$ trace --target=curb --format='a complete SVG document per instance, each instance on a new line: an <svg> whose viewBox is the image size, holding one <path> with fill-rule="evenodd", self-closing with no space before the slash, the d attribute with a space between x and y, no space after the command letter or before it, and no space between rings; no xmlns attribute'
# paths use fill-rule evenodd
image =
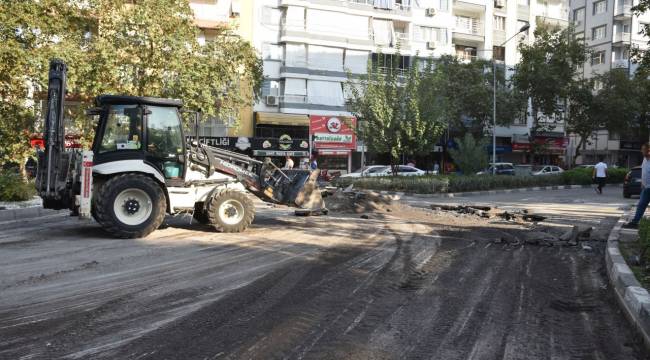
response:
<svg viewBox="0 0 650 360"><path fill-rule="evenodd" d="M647 349L650 350L650 295L647 290L640 286L634 275L621 254L619 248L619 241L621 234L621 228L628 213L625 213L618 221L610 233L607 243L607 248L605 254L608 278L614 290L619 304L627 318L634 326L637 331L641 336Z"/></svg>
<svg viewBox="0 0 650 360"><path fill-rule="evenodd" d="M537 187L523 188L507 189L482 191L451 193L436 193L432 194L412 193L403 192L383 191L379 191L380 194L386 195L409 196L421 198L448 198L472 196L491 195L501 194L520 193L536 191L563 190L570 189L593 188L593 185L565 185L563 186L555 186ZM607 187L619 188L623 184L607 184Z"/></svg>
<svg viewBox="0 0 650 360"><path fill-rule="evenodd" d="M39 206L37 207L31 207L25 208L4 210L0 210L0 222L23 220L33 218L56 214L62 212L58 210L45 209Z"/></svg>

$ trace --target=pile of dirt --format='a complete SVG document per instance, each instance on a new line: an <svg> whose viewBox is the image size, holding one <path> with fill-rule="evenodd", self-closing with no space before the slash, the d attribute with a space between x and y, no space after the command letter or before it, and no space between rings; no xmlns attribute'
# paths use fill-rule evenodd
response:
<svg viewBox="0 0 650 360"><path fill-rule="evenodd" d="M390 196L371 191L356 191L339 189L325 194L325 200L328 210L332 212L362 214L360 213L374 212L383 213L396 211L399 204Z"/></svg>

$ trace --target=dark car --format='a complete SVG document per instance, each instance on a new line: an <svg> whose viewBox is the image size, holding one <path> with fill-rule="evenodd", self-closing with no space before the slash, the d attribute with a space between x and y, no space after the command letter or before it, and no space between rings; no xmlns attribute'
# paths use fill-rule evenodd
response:
<svg viewBox="0 0 650 360"><path fill-rule="evenodd" d="M496 170L494 173L497 175L515 175L515 168L513 164L511 163L497 163L493 165L491 165L485 170L477 173L477 175L488 175L493 174L493 166L496 165Z"/></svg>
<svg viewBox="0 0 650 360"><path fill-rule="evenodd" d="M638 166L633 168L629 171L625 177L623 187L623 194L624 198L629 198L633 195L640 195L641 191L641 168L642 167Z"/></svg>

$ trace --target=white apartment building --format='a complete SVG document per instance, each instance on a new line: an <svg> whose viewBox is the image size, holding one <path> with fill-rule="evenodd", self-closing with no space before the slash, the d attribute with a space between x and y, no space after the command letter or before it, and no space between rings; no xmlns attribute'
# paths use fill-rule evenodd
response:
<svg viewBox="0 0 650 360"><path fill-rule="evenodd" d="M469 61L477 58L496 59L510 68L518 62L517 46L520 41L528 41L540 21L566 26L569 16L568 5L562 0L538 2L534 0L255 0L253 42L263 56L266 81L263 88L263 100L255 106L255 137L259 138L257 146L261 146L265 137L274 139L286 134L292 138L309 139L310 116L350 117L345 107L346 94L343 85L347 80L346 71L356 74L365 74L368 61L377 61L377 53L392 54L399 50L404 57L398 67L406 70L415 56L426 57L452 54ZM499 159L525 163L528 143L529 121L525 119L511 126L497 128ZM322 155L331 155L340 159L325 159L326 168L348 171L355 148L337 151L320 151ZM528 32L500 46L526 23L531 26ZM564 136L564 129L559 125L550 136ZM262 152L257 153L280 155L284 152Z"/></svg>
<svg viewBox="0 0 650 360"><path fill-rule="evenodd" d="M639 33L644 25L650 23L650 14L634 15L631 9L639 0L570 0L571 12L571 20L576 27L576 36L585 39L585 45L593 53L583 67L583 76L587 79L614 69L622 69L632 77L638 65L630 61L630 49L647 49L648 38ZM641 160L638 154L640 145L639 139L630 139L622 138L617 134L611 134L603 130L594 133L585 149L581 151L582 155L577 159L577 163L591 164L597 162L599 156L605 156L608 163L612 164L616 163L622 166L634 166ZM579 139L572 135L568 151L569 157L573 155ZM602 84L595 83L596 91Z"/></svg>

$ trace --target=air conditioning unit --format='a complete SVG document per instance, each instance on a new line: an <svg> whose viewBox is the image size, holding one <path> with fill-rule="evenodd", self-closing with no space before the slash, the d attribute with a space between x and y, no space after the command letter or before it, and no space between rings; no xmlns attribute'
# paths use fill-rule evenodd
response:
<svg viewBox="0 0 650 360"><path fill-rule="evenodd" d="M266 97L265 102L267 106L277 106L278 104L278 100L277 96L269 95L267 96Z"/></svg>
<svg viewBox="0 0 650 360"><path fill-rule="evenodd" d="M436 9L434 8L427 8L426 11L426 16L432 17L436 15Z"/></svg>
<svg viewBox="0 0 650 360"><path fill-rule="evenodd" d="M503 8L505 5L505 0L494 0L494 7L497 8Z"/></svg>
<svg viewBox="0 0 650 360"><path fill-rule="evenodd" d="M438 45L436 41L430 41L428 42L427 43L427 49L433 50L436 49Z"/></svg>

